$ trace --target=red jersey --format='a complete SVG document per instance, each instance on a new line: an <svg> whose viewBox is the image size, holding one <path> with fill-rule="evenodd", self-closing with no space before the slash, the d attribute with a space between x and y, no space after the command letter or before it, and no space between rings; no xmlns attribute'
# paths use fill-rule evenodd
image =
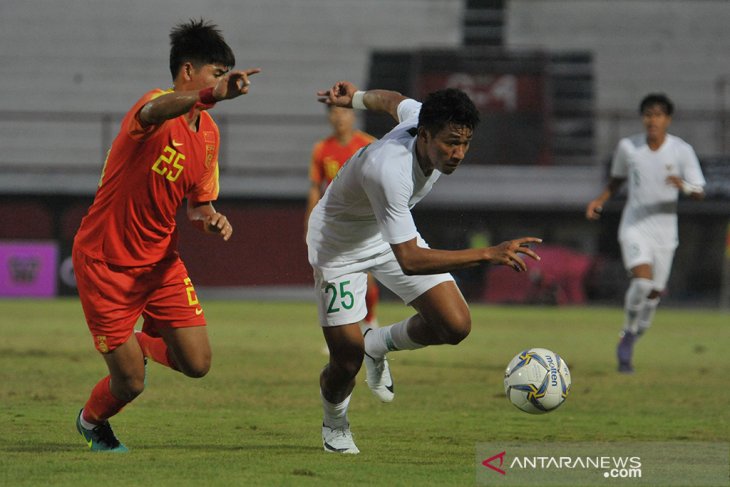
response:
<svg viewBox="0 0 730 487"><path fill-rule="evenodd" d="M348 144L342 145L335 136L331 136L316 143L313 149L310 170L310 180L324 187L330 184L343 164L360 148L372 142L375 138L361 131L356 131Z"/></svg>
<svg viewBox="0 0 730 487"><path fill-rule="evenodd" d="M214 201L218 195L218 162L219 130L207 111L201 111L197 133L191 130L183 115L160 124L143 128L138 119L139 111L149 101L168 92L159 89L148 92L132 107L123 119L120 131L113 142L103 169L94 201L82 221L74 240L74 246L89 257L119 266L141 266L158 262L177 252L177 233L175 216L184 198L197 202Z"/></svg>

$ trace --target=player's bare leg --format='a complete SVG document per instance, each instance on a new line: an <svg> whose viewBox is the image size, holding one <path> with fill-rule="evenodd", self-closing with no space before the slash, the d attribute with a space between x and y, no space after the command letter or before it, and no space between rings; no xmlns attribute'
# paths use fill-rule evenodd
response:
<svg viewBox="0 0 730 487"><path fill-rule="evenodd" d="M376 357L380 357L389 351L398 350L409 350L430 345L449 344L457 344L469 335L471 328L471 315L467 304L457 286L453 281L440 283L424 293L410 303L419 313L394 325L381 328L373 333L373 336L366 339L366 352Z"/></svg>
<svg viewBox="0 0 730 487"><path fill-rule="evenodd" d="M408 334L414 341L423 345L430 345L449 344L456 345L468 336L471 330L471 315L467 304L461 292L453 281L447 281L439 284L417 298L410 304L419 312L408 325Z"/></svg>
<svg viewBox="0 0 730 487"><path fill-rule="evenodd" d="M114 396L126 402L130 402L142 393L144 389L144 378L145 374L144 365L144 357L137 341L131 336L127 341L110 352L102 355L105 360L110 373L111 379L110 390Z"/></svg>
<svg viewBox="0 0 730 487"><path fill-rule="evenodd" d="M356 323L342 326L324 327L323 331L330 353L329 363L324 368L320 376L320 386L324 397L331 402L339 403L352 393L355 383L355 378L361 367L364 351L364 344L362 335Z"/></svg>
<svg viewBox="0 0 730 487"><path fill-rule="evenodd" d="M364 353L364 343L362 333L358 324L354 323L346 325L322 328L329 350L329 362L322 371L320 377L321 396L324 414L322 431L324 451L332 452L357 454L359 450L354 443L349 427L347 412L352 391L355 385L355 378L361 367Z"/></svg>
<svg viewBox="0 0 730 487"><path fill-rule="evenodd" d="M160 327L160 333L169 349L169 354L176 368L188 377L199 378L205 376L210 369L212 356L207 330L205 326L193 326L189 327L177 328Z"/></svg>

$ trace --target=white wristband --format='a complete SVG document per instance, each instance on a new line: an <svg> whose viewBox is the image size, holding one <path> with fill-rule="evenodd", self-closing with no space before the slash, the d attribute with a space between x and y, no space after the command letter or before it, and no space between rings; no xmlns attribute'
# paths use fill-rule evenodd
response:
<svg viewBox="0 0 730 487"><path fill-rule="evenodd" d="M683 181L682 184L682 188L681 188L683 193L688 196L692 194L693 193L701 193L703 190L702 186L692 184L686 181Z"/></svg>
<svg viewBox="0 0 730 487"><path fill-rule="evenodd" d="M353 94L351 103L353 109L366 110L367 108L364 103L364 96L366 92L358 90Z"/></svg>

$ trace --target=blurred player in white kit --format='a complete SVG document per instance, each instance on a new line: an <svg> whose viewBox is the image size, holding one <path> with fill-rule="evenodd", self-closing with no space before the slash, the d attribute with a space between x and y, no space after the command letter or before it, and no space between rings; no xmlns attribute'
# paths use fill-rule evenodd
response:
<svg viewBox="0 0 730 487"><path fill-rule="evenodd" d="M619 190L624 182L628 181L627 200L623 210L618 234L624 265L632 277L625 298L625 320L617 348L618 370L623 373L633 373L632 359L634 343L651 325L661 296L669 277L675 250L678 244L677 207L680 191L691 199L703 199L705 181L698 159L692 147L680 138L666 132L672 120L673 104L665 94L655 93L646 96L640 103L640 112L645 132L621 139L615 151L611 166L610 179L604 191L587 205L586 216L590 221L599 219L606 201Z"/></svg>

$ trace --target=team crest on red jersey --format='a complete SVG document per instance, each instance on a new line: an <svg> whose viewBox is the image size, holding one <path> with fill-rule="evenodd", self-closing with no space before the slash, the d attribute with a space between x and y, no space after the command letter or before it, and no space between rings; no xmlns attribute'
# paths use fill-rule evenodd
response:
<svg viewBox="0 0 730 487"><path fill-rule="evenodd" d="M106 353L109 352L109 348L107 342L107 337L102 335L97 335L95 336L96 342L96 347L98 351L102 353Z"/></svg>
<svg viewBox="0 0 730 487"><path fill-rule="evenodd" d="M215 145L210 144L206 144L206 148L205 167L209 168L214 159L215 155Z"/></svg>

